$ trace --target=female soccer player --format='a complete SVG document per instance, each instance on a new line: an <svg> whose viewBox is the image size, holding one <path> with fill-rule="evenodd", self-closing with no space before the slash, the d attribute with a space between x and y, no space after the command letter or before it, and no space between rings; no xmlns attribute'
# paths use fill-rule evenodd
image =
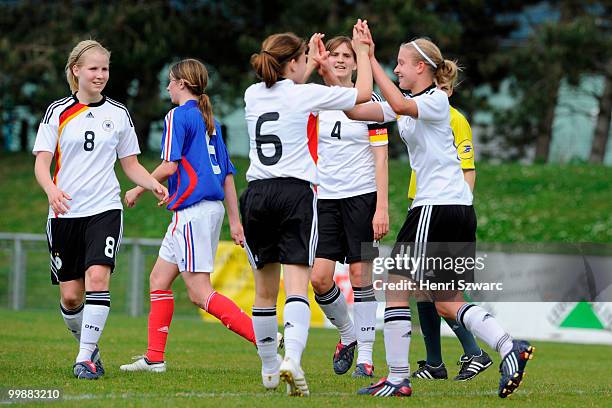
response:
<svg viewBox="0 0 612 408"><path fill-rule="evenodd" d="M120 367L121 371L141 371L164 372L167 368L163 357L174 308L172 284L180 273L186 284L191 301L197 306L218 318L226 327L255 344L252 321L234 302L214 290L210 280L224 215L223 199L226 203L232 238L237 245L244 245L244 235L238 214L237 198L233 178L235 171L221 135L220 124L214 119L211 104L206 93L208 73L204 65L196 59L185 59L173 65L170 70L167 89L173 103L179 105L166 115L161 154L162 162L151 174L160 181L168 180L169 189L171 196L167 207L173 214L159 252L159 256L150 275L151 308L149 316L147 353L134 362ZM125 200L129 207L133 206L143 191L139 186L126 193Z"/></svg>
<svg viewBox="0 0 612 408"><path fill-rule="evenodd" d="M59 285L61 298L60 309L66 325L80 343L80 348L73 367L74 376L81 379L96 379L105 374L97 345L108 317L110 306L109 282L122 236L122 208L119 183L114 172L114 164L118 157L124 172L135 183L151 191L163 202L168 199L168 191L140 165L136 156L140 152L133 124L126 107L102 94L109 78L109 51L94 40L80 41L70 53L65 70L72 94L51 104L46 111L39 128L33 150L36 156L35 173L38 182L47 195L50 207L47 225L47 235L51 261L51 279L53 284ZM55 159L54 175L50 177L51 162Z"/></svg>
<svg viewBox="0 0 612 408"><path fill-rule="evenodd" d="M373 241L381 239L389 230L387 185L388 181L387 154L388 138L386 128L375 123L349 120L341 110L319 112L317 130L318 156L317 167L319 174L318 197L318 244L311 278L316 300L328 318L341 333L333 358L333 367L336 374L345 374L353 363L355 345L358 350L357 364L353 377L373 377L372 351L375 338L376 314L377 306L372 285L371 262L378 254L377 248L373 246ZM342 36L328 40L326 50L330 53L329 60L341 85L350 88L354 86L352 78L357 66L355 53L350 38ZM333 280L336 261L349 264L350 278L354 294L354 324L348 313L346 300ZM374 93L372 100L381 100Z"/></svg>
<svg viewBox="0 0 612 408"><path fill-rule="evenodd" d="M353 105L371 100L372 81L368 58L368 49L363 34L354 30L354 45L357 55L358 74L355 88L309 84L303 84L307 67L304 41L291 33L273 34L262 43L261 51L251 57L251 63L261 82L250 86L245 93L245 111L250 141L250 166L247 172L248 187L239 200L246 238L245 247L254 270L256 293L253 309L253 323L259 355L262 361L262 377L265 388L277 388L281 376L287 383L288 395L310 395L300 363L307 339L310 315L308 298L309 266L313 264L317 242L316 196L312 186L318 184L315 162L308 151L307 126L311 111L352 109ZM282 263L286 298L284 313L285 358L281 361L276 351L276 303ZM323 77L333 77L322 42L318 39L312 54Z"/></svg>
<svg viewBox="0 0 612 408"><path fill-rule="evenodd" d="M444 379L448 378L447 370L442 360L440 333L440 317L433 302L424 300L417 302L420 324L426 349L426 360L418 361L419 368L413 372L412 377L424 379ZM461 342L464 352L459 361L461 368L454 380L459 381L466 381L472 379L492 365L492 361L487 353L479 347L473 335L453 319L444 319ZM474 153L471 128L466 118L454 107L450 106L450 122L458 157L460 158L463 177L473 193L476 174L474 162ZM416 193L416 174L413 169L410 179L408 197L410 201L414 200ZM440 88L450 97L453 93L456 79Z"/></svg>
<svg viewBox="0 0 612 408"><path fill-rule="evenodd" d="M438 88L453 80L457 74L457 64L443 58L437 46L426 39L418 39L401 46L398 55L398 64L393 72L398 76L400 89L412 91L406 98L387 76L371 51L370 58L374 78L388 102L362 105L355 108L348 115L351 119L380 121L397 119L401 138L407 144L411 165L417 175L416 197L398 236L392 256L402 252L405 243L416 250L412 256L417 259L430 254L425 250L427 242L440 243L476 243L476 218L472 203L472 195L469 185L464 182L450 127L448 96ZM526 341L512 339L489 313L479 306L466 303L457 291L452 298L434 303L441 317L454 319L501 354L502 360L500 367L501 375L498 395L503 398L511 394L521 383L524 369L534 350ZM358 393L379 396L411 396L408 356L411 328L411 319L407 291L387 294L384 335L389 376L368 387L361 389ZM414 278L419 281L425 279L424 270L416 268ZM398 270L391 270L392 279L397 279ZM361 26L368 35L367 23Z"/></svg>

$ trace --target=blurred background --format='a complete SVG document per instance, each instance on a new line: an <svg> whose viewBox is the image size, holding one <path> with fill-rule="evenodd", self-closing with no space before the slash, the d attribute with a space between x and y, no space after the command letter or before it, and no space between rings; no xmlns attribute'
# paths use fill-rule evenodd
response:
<svg viewBox="0 0 612 408"><path fill-rule="evenodd" d="M158 162L164 114L172 107L166 91L168 65L184 57L199 57L210 70L209 90L216 118L223 124L228 147L239 172L236 178L239 194L246 186L248 143L242 97L247 86L256 81L248 60L268 34L290 30L306 39L314 32L326 32L326 38L349 34L357 17L367 19L374 36L377 55L391 74L400 44L418 37L429 37L438 45L447 59L456 59L463 68L451 104L465 114L473 129L477 173L475 204L479 218L478 240L485 243L582 242L605 244L612 242L612 146L610 142L612 99L612 3L605 1L371 0L225 1L0 1L0 188L4 209L0 218L0 308L57 308L57 291L48 285L48 256L43 236L48 201L34 179L31 149L42 113L51 102L70 93L63 73L68 53L79 40L95 38L111 51L111 75L105 93L129 107L143 152L139 160L151 171ZM125 211L125 237L113 283L113 308L135 315L146 314L147 278L170 215L148 196L134 209ZM405 149L396 132L390 136L390 206L391 230L383 243L391 245L404 219L409 204L406 198L410 169ZM184 290L177 290L177 312L194 313ZM231 273L233 283L253 281L247 265ZM229 248L218 256L224 263L234 255L235 249ZM242 296L243 286L225 291L230 296ZM118 167L123 192L131 187ZM222 238L230 238L225 225Z"/></svg>

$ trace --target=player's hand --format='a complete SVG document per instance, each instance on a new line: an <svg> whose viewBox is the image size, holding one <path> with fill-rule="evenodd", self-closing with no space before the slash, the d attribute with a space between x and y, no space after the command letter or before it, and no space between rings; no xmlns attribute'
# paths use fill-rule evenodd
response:
<svg viewBox="0 0 612 408"><path fill-rule="evenodd" d="M54 184L49 188L49 191L47 193L49 205L50 205L56 215L58 214L62 215L67 213L70 208L68 201L72 199L69 194L61 190Z"/></svg>
<svg viewBox="0 0 612 408"><path fill-rule="evenodd" d="M169 198L169 194L167 188L156 180L152 188L151 187L151 191L159 201L157 205L161 206L168 202Z"/></svg>
<svg viewBox="0 0 612 408"><path fill-rule="evenodd" d="M314 33L311 37L308 44L307 64L317 67L318 63L317 62L316 57L321 53L320 44L322 44L322 38L326 35L322 33ZM325 51L324 46L323 47L323 51Z"/></svg>
<svg viewBox="0 0 612 408"><path fill-rule="evenodd" d="M375 49L375 44L373 40L371 32L367 23L367 19L362 22L362 27L364 34L369 46L369 58L373 58L374 57Z"/></svg>
<svg viewBox="0 0 612 408"><path fill-rule="evenodd" d="M365 27L363 21L359 18L357 22L354 26L353 31L352 46L356 53L364 52L369 55L370 52L369 47L369 40L365 32Z"/></svg>
<svg viewBox="0 0 612 408"><path fill-rule="evenodd" d="M230 231L231 237L235 244L244 247L245 237L243 228L242 224L238 221L239 222L230 222Z"/></svg>
<svg viewBox="0 0 612 408"><path fill-rule="evenodd" d="M373 226L374 236L373 235L374 240L379 240L383 238L387 234L389 230L389 220L388 211L383 209L379 209L377 208L374 215L372 223Z"/></svg>
<svg viewBox="0 0 612 408"><path fill-rule="evenodd" d="M137 201L140 197L140 189L137 187L130 190L126 191L124 198L125 205L129 208L133 208L136 204Z"/></svg>

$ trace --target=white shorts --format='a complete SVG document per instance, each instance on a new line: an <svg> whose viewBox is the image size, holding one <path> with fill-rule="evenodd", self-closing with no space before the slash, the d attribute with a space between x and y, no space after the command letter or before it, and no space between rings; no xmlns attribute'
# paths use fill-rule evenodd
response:
<svg viewBox="0 0 612 408"><path fill-rule="evenodd" d="M176 211L173 216L173 220L169 225L159 251L159 256L166 261L177 265L180 272L212 272L225 210L221 201L210 201L204 200L200 202L182 210Z"/></svg>

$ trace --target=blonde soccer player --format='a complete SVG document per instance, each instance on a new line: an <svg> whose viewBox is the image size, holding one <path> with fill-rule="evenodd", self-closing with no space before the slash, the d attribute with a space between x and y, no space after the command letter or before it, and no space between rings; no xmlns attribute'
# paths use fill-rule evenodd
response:
<svg viewBox="0 0 612 408"><path fill-rule="evenodd" d="M164 203L168 198L168 191L138 163L137 156L140 152L133 122L125 106L102 94L109 78L110 52L95 40L80 41L69 54L65 70L72 94L49 105L41 121L34 146L36 179L47 195L50 206L47 225L47 237L51 260L51 283L59 285L61 314L68 328L79 342L79 351L73 367L74 376L80 379L97 379L105 373L97 346L110 310L110 278L115 266L115 259L120 246L123 230L122 206L120 198L120 187L114 171L114 164L118 158L124 173L135 183L152 192ZM55 167L52 177L50 173L52 161Z"/></svg>

